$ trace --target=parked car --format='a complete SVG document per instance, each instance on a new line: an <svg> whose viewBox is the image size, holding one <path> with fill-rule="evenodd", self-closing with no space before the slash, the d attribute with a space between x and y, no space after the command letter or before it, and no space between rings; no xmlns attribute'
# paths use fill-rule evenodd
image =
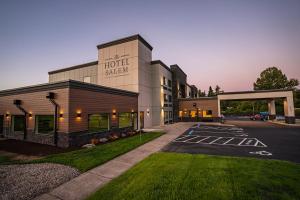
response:
<svg viewBox="0 0 300 200"><path fill-rule="evenodd" d="M263 121L268 120L268 116L269 116L268 112L259 112L261 113L250 116L250 119L254 121L259 120Z"/></svg>

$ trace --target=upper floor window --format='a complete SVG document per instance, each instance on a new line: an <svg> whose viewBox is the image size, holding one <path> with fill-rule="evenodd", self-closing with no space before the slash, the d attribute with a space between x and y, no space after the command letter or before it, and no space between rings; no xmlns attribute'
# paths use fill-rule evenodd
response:
<svg viewBox="0 0 300 200"><path fill-rule="evenodd" d="M171 87L171 80L168 80L168 87Z"/></svg>
<svg viewBox="0 0 300 200"><path fill-rule="evenodd" d="M172 96L170 95L168 95L169 102L172 102Z"/></svg>
<svg viewBox="0 0 300 200"><path fill-rule="evenodd" d="M164 101L167 102L168 100L167 94L164 94Z"/></svg>
<svg viewBox="0 0 300 200"><path fill-rule="evenodd" d="M166 85L166 79L167 78L163 77L163 85Z"/></svg>

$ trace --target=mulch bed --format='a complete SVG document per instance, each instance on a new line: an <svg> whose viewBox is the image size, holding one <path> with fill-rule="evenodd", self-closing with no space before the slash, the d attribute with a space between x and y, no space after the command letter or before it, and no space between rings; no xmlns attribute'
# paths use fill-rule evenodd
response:
<svg viewBox="0 0 300 200"><path fill-rule="evenodd" d="M34 156L45 156L53 154L62 153L72 151L80 148L71 147L73 148L61 148L53 146L42 144L34 143L26 141L8 139L6 140L0 140L0 150L14 153L27 155Z"/></svg>

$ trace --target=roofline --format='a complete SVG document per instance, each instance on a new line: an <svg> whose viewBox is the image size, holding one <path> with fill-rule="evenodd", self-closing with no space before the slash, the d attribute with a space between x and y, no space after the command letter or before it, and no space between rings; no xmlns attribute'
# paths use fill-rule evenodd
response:
<svg viewBox="0 0 300 200"><path fill-rule="evenodd" d="M178 68L181 72L187 76L187 74L176 64L175 64L171 65L170 66L171 70L173 68L171 67L174 66L178 67Z"/></svg>
<svg viewBox="0 0 300 200"><path fill-rule="evenodd" d="M123 43L128 42L135 40L139 40L141 42L148 48L152 51L153 47L141 36L139 34L135 34L137 35L134 35L126 37L119 39L109 42L98 45L97 46L98 49L100 49L115 45Z"/></svg>
<svg viewBox="0 0 300 200"><path fill-rule="evenodd" d="M57 70L49 71L48 73L49 75L52 74L63 72L76 69L82 68L94 65L97 65L98 63L98 61L95 61L91 62L82 64L69 67L65 68L62 68Z"/></svg>
<svg viewBox="0 0 300 200"><path fill-rule="evenodd" d="M94 84L86 83L78 81L72 80L65 80L67 81L63 81L51 83L41 84L30 86L23 87L0 91L0 97L2 96L6 96L19 94L30 93L34 92L47 91L65 88L67 88L82 89L91 91L107 93L112 94L127 96L138 96L138 93L119 89L102 86Z"/></svg>
<svg viewBox="0 0 300 200"><path fill-rule="evenodd" d="M271 90L260 90L248 91L244 91L228 92L224 92L217 95L221 95L234 94L239 94L254 93L258 93L273 92L280 92L291 91L295 91L292 89L273 89Z"/></svg>
<svg viewBox="0 0 300 200"><path fill-rule="evenodd" d="M184 101L184 100L188 101L203 100L216 100L217 98L217 96L213 96L209 97L204 97L190 98L178 98L178 100Z"/></svg>
<svg viewBox="0 0 300 200"><path fill-rule="evenodd" d="M151 61L151 65L159 64L169 71L170 73L171 71L171 69L164 63L160 60L153 60L155 61Z"/></svg>

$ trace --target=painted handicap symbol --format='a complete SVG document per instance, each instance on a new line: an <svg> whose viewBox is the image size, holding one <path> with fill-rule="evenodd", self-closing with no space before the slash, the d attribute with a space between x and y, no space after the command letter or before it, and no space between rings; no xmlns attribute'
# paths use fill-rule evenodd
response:
<svg viewBox="0 0 300 200"><path fill-rule="evenodd" d="M271 156L272 154L272 153L265 151L257 151L255 152L248 152L251 154L261 155L266 156Z"/></svg>

